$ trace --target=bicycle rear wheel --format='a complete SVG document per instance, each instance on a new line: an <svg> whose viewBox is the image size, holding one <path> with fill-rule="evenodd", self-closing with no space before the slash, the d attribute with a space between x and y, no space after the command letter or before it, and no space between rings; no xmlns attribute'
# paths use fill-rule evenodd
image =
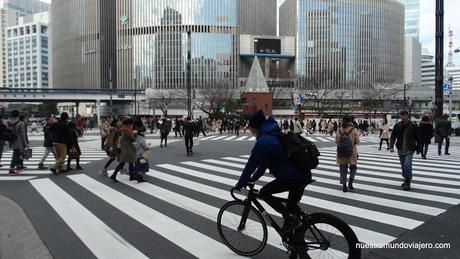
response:
<svg viewBox="0 0 460 259"><path fill-rule="evenodd" d="M310 258L332 258L355 259L361 257L361 250L356 246L359 241L352 229L342 220L332 215L323 213L315 213L308 216L310 224L305 225L296 231L294 240L302 239L304 244L302 247L304 251L298 251L299 256L307 252Z"/></svg>
<svg viewBox="0 0 460 259"><path fill-rule="evenodd" d="M252 206L246 207L248 205L241 201L231 201L224 205L219 212L217 222L218 231L223 241L231 250L240 255L247 256L253 256L261 252L264 248L267 242L267 238L268 236L266 223L260 212ZM245 210L246 209L247 216L243 217Z"/></svg>

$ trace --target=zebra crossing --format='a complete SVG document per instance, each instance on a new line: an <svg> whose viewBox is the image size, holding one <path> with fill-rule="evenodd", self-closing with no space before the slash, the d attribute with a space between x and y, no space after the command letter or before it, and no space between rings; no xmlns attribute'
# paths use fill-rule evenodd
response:
<svg viewBox="0 0 460 259"><path fill-rule="evenodd" d="M7 176L9 169L9 165L11 161L12 157L12 152L11 150L4 153L1 159L1 163L3 166L0 170L0 181L14 181L29 180L35 178L39 176L48 175L52 172L48 170L38 170L37 168L40 160L45 151L45 147L32 147L33 155L30 159L24 161L24 165L28 168L21 172L19 176ZM82 154L80 157L80 165L84 166L84 165L107 158L107 155L103 150L92 148L82 150ZM55 160L52 153L50 153L43 164L47 167L50 167L54 165ZM72 165L75 163L73 161Z"/></svg>
<svg viewBox="0 0 460 259"><path fill-rule="evenodd" d="M223 135L213 135L199 138L201 139L199 140L206 141L234 141L232 142L239 141L254 141L257 139L253 136L245 135L241 136L231 135L225 134ZM304 137L312 142L321 143L335 143L335 136L327 136L323 134L311 134L313 135L308 135L304 136ZM364 136L360 138L360 141L367 144L372 143L372 144L379 143L380 139L376 136Z"/></svg>
<svg viewBox="0 0 460 259"><path fill-rule="evenodd" d="M215 228L218 211L225 202L231 200L229 189L235 185L249 156L243 155L180 162L174 164L163 163L152 166L147 177L149 182L140 184L129 181L126 175L119 176L120 184L115 184L109 179L94 175L78 174L65 176L66 184L52 178L30 179L29 181L40 197L44 199L87 248L98 258L152 258L152 252L139 245L137 241L124 236L90 210L88 200L81 197L81 193L67 191L70 185L103 201L104 206L116 208L117 212L126 216L192 257L205 258L234 258L238 257L222 244ZM356 193L343 193L339 184L339 175L333 148L321 148L320 166L312 172L316 182L308 186L300 202L303 209L309 212L324 212L333 214L345 220L353 229L361 242L372 243L389 243L405 232L415 229L431 218L444 212L451 207L460 204L460 165L453 159L435 157L425 160L414 158L414 176L411 192L402 191L400 187L401 180L398 157L394 154L376 150L376 146L363 146L359 148L360 155L355 183ZM260 258L280 258L286 255L280 238L270 226L267 250ZM258 181L257 188L274 179L271 175L267 174ZM166 213L157 203L168 204L172 209ZM276 216L276 212L267 205L267 211ZM153 204L147 202L146 196L157 201ZM163 258L167 257L164 251Z"/></svg>

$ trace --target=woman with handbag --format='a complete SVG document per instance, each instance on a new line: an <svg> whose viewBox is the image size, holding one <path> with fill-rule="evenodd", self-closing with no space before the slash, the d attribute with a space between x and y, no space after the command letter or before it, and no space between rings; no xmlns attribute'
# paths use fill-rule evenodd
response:
<svg viewBox="0 0 460 259"><path fill-rule="evenodd" d="M76 160L76 168L74 169L80 170L84 169L80 166L80 161L81 151L78 142L78 138L79 136L77 127L75 123L71 122L69 124L70 135L69 133L69 140L67 146L67 152L68 156L67 163L67 171L73 170L70 165L72 160Z"/></svg>
<svg viewBox="0 0 460 259"><path fill-rule="evenodd" d="M139 183L142 182L146 182L146 179L145 181L144 176L149 170L149 161L148 163L150 151L143 132L138 132L136 138L136 158L134 170L135 177Z"/></svg>
<svg viewBox="0 0 460 259"><path fill-rule="evenodd" d="M119 182L116 178L119 171L123 168L127 162L129 166L129 170L130 180L136 180L136 177L134 175L134 166L136 150L135 149L135 145L136 139L133 133L133 121L130 117L129 119L124 120L121 129L121 136L118 141L118 160L119 164L113 173L110 177L114 182Z"/></svg>

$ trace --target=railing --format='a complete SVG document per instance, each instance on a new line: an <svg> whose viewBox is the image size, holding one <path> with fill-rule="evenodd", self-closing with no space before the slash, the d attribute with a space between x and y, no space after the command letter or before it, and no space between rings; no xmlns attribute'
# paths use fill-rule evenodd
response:
<svg viewBox="0 0 460 259"><path fill-rule="evenodd" d="M138 90L132 89L112 89L114 90L108 89L84 89L62 88L0 88L0 94L11 93L33 93L48 94L46 93L53 94L103 94L108 95L112 94L115 95L122 95L126 94L131 95L135 93L138 94L143 94L145 90L136 89Z"/></svg>

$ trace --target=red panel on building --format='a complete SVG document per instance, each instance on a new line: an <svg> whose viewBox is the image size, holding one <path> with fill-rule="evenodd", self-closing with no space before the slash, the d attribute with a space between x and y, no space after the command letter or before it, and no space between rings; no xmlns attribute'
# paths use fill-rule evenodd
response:
<svg viewBox="0 0 460 259"><path fill-rule="evenodd" d="M242 106L243 113L247 115L251 115L255 110L262 109L265 115L270 116L272 115L273 101L273 94L270 92L246 92L248 93L243 93L241 94Z"/></svg>

